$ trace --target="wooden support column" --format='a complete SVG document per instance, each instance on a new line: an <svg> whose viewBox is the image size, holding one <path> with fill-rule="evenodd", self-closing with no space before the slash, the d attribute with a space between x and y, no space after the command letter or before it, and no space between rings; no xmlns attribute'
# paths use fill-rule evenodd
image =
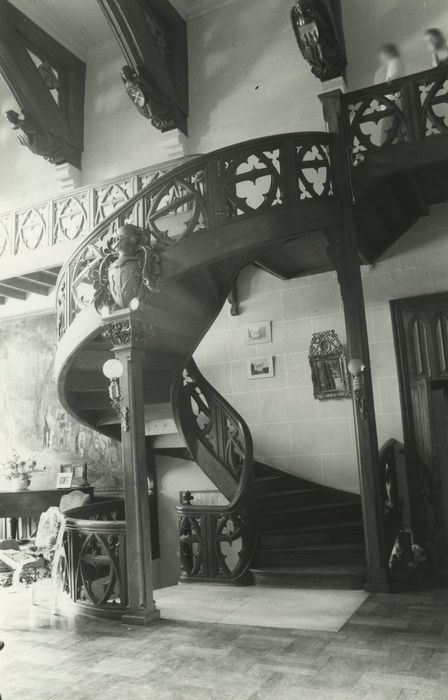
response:
<svg viewBox="0 0 448 700"><path fill-rule="evenodd" d="M329 254L336 267L343 301L347 338L347 358L362 360L366 368L363 374L364 396L364 410L362 414L353 391L353 403L358 460L358 466L363 515L367 564L366 590L374 592L389 592L385 559L379 461L379 452L370 365L370 357L363 291L358 249L349 231L333 231L327 233L329 240Z"/></svg>
<svg viewBox="0 0 448 700"><path fill-rule="evenodd" d="M358 359L364 362L365 369L363 373L364 405L362 411L353 390L353 403L360 487L363 515L367 568L366 590L374 592L386 592L390 591L386 569L383 526L383 508L379 464L379 451L372 382L370 356L361 271L360 253L358 247L356 221L350 178L348 154L342 124L340 102L342 93L333 93L320 96L329 132L337 134L338 150L337 161L334 165L343 215L344 224L342 229L327 231L329 257L336 269L341 290L347 335L347 360Z"/></svg>
<svg viewBox="0 0 448 700"><path fill-rule="evenodd" d="M113 314L114 321L106 326L104 334L111 339L115 356L123 365L123 374L120 379L122 444L126 521L128 610L121 620L126 624L147 625L161 617L153 599L151 536L145 434L143 383L144 341L151 329L137 313L128 312Z"/></svg>

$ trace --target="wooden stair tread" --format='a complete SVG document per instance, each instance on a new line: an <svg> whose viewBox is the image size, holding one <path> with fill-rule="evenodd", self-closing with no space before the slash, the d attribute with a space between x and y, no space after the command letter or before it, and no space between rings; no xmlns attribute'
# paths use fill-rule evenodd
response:
<svg viewBox="0 0 448 700"><path fill-rule="evenodd" d="M263 530L263 536L276 535L284 535L311 532L317 532L327 530L353 528L360 528L364 527L361 518L360 520L350 521L338 521L323 523L312 525L298 525L294 528L281 529L277 530Z"/></svg>
<svg viewBox="0 0 448 700"><path fill-rule="evenodd" d="M256 494L254 499L259 500L268 499L281 496L290 496L299 494L320 493L323 489L318 486L315 487L289 490L284 490L272 492L265 494Z"/></svg>
<svg viewBox="0 0 448 700"><path fill-rule="evenodd" d="M267 511L262 514L265 516L272 515L278 513L286 514L284 513L306 512L318 510L322 510L331 509L337 507L360 506L362 501L330 501L322 503L316 504L297 506L293 508L283 509L275 509L271 511Z"/></svg>
<svg viewBox="0 0 448 700"><path fill-rule="evenodd" d="M254 483L265 482L270 482L275 481L280 479L289 478L292 480L296 480L309 483L311 484L314 483L299 476L294 475L278 470L276 474L265 476L258 476L254 473Z"/></svg>
<svg viewBox="0 0 448 700"><path fill-rule="evenodd" d="M353 543L349 542L347 543L336 543L303 545L299 545L294 547L258 548L257 552L265 554L272 552L278 553L279 552L314 552L312 551L320 552L323 550L332 550L336 551L349 549L355 551L364 550L364 543Z"/></svg>
<svg viewBox="0 0 448 700"><path fill-rule="evenodd" d="M358 565L317 565L308 565L289 567L268 567L252 568L250 569L253 574L268 574L283 575L287 576L292 575L311 575L318 574L331 575L336 574L341 575L345 574L352 575L364 574L365 567Z"/></svg>

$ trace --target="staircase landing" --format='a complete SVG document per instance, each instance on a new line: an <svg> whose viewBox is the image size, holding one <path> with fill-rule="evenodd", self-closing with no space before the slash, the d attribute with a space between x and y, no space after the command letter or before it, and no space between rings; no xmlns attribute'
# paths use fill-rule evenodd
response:
<svg viewBox="0 0 448 700"><path fill-rule="evenodd" d="M162 619L183 621L245 626L335 632L339 631L369 595L361 591L335 590L292 590L288 588L229 587L218 584L208 584L200 586L187 583L155 591L155 597Z"/></svg>

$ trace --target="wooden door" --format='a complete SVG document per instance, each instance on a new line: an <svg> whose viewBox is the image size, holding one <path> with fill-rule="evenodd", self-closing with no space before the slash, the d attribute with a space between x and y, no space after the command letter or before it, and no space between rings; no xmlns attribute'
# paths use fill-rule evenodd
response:
<svg viewBox="0 0 448 700"><path fill-rule="evenodd" d="M447 543L446 513L443 495L448 485L443 483L447 478L441 468L443 460L448 460L448 455L443 454L444 440L440 439L443 416L438 414L443 411L440 391L448 382L448 294L438 294L392 302L395 338L400 380L406 453L409 472L408 477L411 493L411 510L416 541L424 547L434 564L442 564L446 561Z"/></svg>

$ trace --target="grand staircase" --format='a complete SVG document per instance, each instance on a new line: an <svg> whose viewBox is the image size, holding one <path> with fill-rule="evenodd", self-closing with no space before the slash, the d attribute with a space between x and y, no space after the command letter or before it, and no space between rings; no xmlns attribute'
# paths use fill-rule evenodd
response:
<svg viewBox="0 0 448 700"><path fill-rule="evenodd" d="M448 125L432 117L442 95L447 103L447 73L432 72L343 97L344 134L302 133L273 136L233 146L192 160L157 178L99 224L81 243L62 268L58 281L57 298L59 343L56 364L60 401L80 421L113 439L121 439L120 419L110 405L102 369L114 343L114 328L124 313L113 304L98 308L102 263L112 252L117 257L125 225L139 232L141 246L159 257L160 273L157 291L144 296L137 311L128 310L129 318L137 317L145 323L143 383L145 409L150 415L171 410L190 455L227 499L227 506L196 506L188 503L178 508L180 525L181 580L304 586L362 587L365 563L360 497L287 475L255 461L249 427L228 402L204 379L191 357L223 306L242 268L254 263L283 278L335 269L328 253L327 231L344 227L344 211L339 176L349 168L359 227L359 246L364 259L373 262L433 203L448 197ZM418 104L413 100L413 110L420 109L419 130L406 126L416 119L403 95L420 94L421 85L430 87ZM378 124L385 119L393 120L385 139L378 141ZM402 103L389 100L390 91L402 94ZM428 120L439 129L428 130Z"/></svg>

